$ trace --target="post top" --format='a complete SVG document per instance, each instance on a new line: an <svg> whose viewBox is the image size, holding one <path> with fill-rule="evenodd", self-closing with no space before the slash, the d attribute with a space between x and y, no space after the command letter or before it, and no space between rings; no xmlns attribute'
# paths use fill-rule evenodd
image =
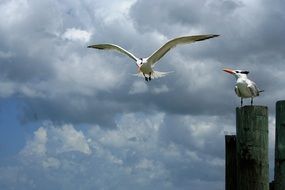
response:
<svg viewBox="0 0 285 190"><path fill-rule="evenodd" d="M236 109L236 113L245 114L251 114L263 116L267 116L268 114L268 107L266 106L261 106L253 105L255 106L248 105L241 107L237 107Z"/></svg>
<svg viewBox="0 0 285 190"><path fill-rule="evenodd" d="M285 100L278 100L276 103L276 105L281 104L285 104Z"/></svg>
<svg viewBox="0 0 285 190"><path fill-rule="evenodd" d="M276 102L276 111L277 115L276 116L280 114L283 115L285 111L285 100L280 100Z"/></svg>
<svg viewBox="0 0 285 190"><path fill-rule="evenodd" d="M259 105L247 105L240 107L236 107L236 109L268 109L268 107L267 106ZM284 102L285 104L285 101Z"/></svg>

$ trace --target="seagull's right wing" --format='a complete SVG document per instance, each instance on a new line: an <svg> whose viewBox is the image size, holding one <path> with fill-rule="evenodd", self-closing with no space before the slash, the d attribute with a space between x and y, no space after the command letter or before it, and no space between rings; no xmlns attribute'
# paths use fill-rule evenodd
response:
<svg viewBox="0 0 285 190"><path fill-rule="evenodd" d="M96 45L91 45L87 47L89 48L93 48L101 50L115 50L121 53L126 55L136 61L139 59L131 53L119 46L114 44L94 44Z"/></svg>
<svg viewBox="0 0 285 190"><path fill-rule="evenodd" d="M175 47L177 45L181 44L192 43L198 41L200 41L216 37L220 36L218 35L208 34L210 35L202 35L188 36L180 37L173 39L169 41L157 50L148 58L148 63L149 61L152 65L154 64L166 54L170 49Z"/></svg>
<svg viewBox="0 0 285 190"><path fill-rule="evenodd" d="M253 96L259 96L259 93L260 91L257 86L252 80L251 82L248 86L248 87L251 92Z"/></svg>

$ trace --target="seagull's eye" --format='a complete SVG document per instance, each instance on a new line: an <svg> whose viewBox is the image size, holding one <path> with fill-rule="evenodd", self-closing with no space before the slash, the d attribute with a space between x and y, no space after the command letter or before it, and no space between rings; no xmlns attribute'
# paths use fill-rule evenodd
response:
<svg viewBox="0 0 285 190"><path fill-rule="evenodd" d="M241 73L239 71L235 71L237 73Z"/></svg>

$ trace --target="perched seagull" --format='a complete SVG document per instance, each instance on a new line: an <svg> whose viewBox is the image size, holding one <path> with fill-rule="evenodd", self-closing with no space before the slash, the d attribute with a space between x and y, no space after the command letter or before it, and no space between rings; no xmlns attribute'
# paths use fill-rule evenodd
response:
<svg viewBox="0 0 285 190"><path fill-rule="evenodd" d="M247 77L247 73L248 75L249 71L240 70L224 69L222 70L224 71L231 74L235 76L237 80L236 83L235 88L235 92L238 97L241 97L241 107L243 104L243 98L251 98L251 105L253 105L253 98L260 95L258 94L261 92L263 92L263 90L259 90L254 82L250 80Z"/></svg>
<svg viewBox="0 0 285 190"><path fill-rule="evenodd" d="M113 44L97 44L88 46L88 48L93 48L103 50L114 50L126 55L135 61L138 68L138 72L137 76L142 76L144 77L146 81L150 81L153 78L157 78L162 77L166 75L171 72L162 72L154 71L153 68L158 61L172 48L174 48L176 45L181 44L192 43L197 41L201 41L220 36L218 35L208 34L210 35L202 35L188 36L180 37L173 39L169 41L157 50L150 56L146 58L138 58L128 51L117 45Z"/></svg>

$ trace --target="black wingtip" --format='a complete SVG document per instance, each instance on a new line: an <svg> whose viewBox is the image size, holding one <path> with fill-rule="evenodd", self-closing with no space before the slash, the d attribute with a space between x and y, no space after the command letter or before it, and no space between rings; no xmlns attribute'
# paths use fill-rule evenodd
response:
<svg viewBox="0 0 285 190"><path fill-rule="evenodd" d="M86 47L88 48L92 48L96 49L103 50L104 48L97 45L90 45Z"/></svg>
<svg viewBox="0 0 285 190"><path fill-rule="evenodd" d="M221 35L214 34L210 37L219 37Z"/></svg>
<svg viewBox="0 0 285 190"><path fill-rule="evenodd" d="M209 34L201 37L203 37L203 38L195 40L196 41L202 41L212 38L220 36L220 35L213 34Z"/></svg>

